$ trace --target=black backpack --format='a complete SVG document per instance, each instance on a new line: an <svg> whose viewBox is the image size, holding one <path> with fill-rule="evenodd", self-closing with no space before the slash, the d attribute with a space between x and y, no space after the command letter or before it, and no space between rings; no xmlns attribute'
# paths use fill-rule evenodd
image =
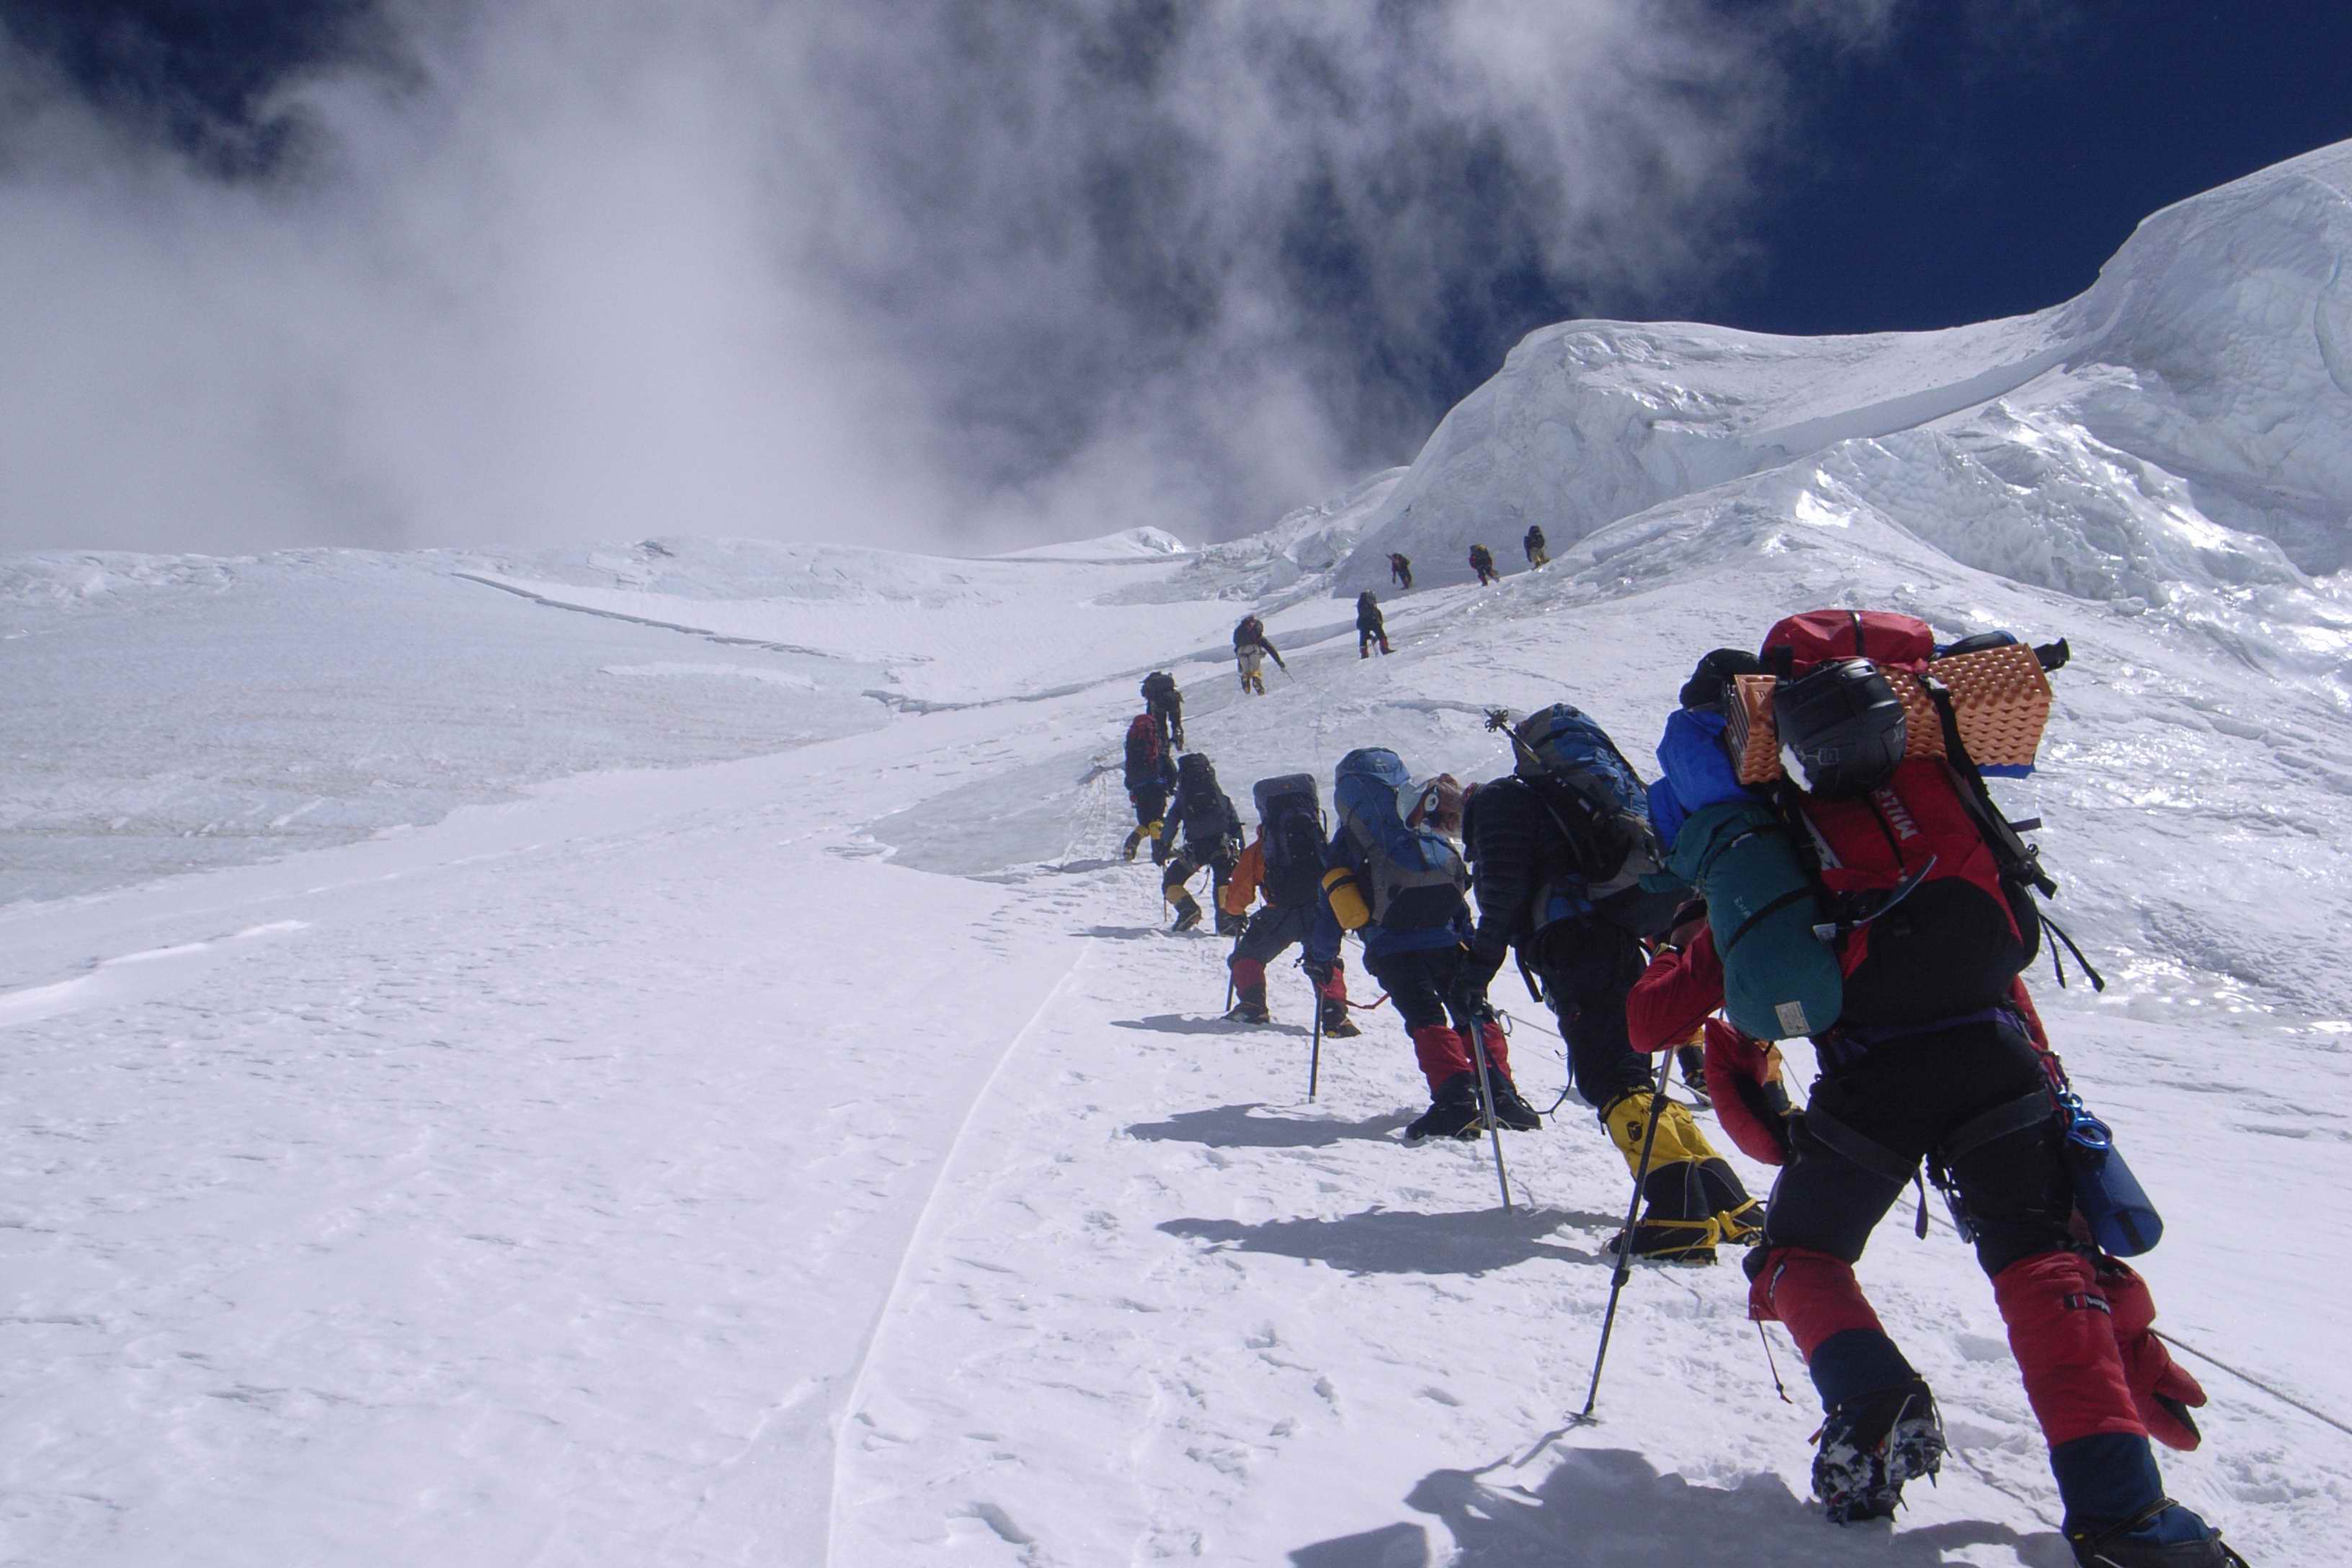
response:
<svg viewBox="0 0 2352 1568"><path fill-rule="evenodd" d="M1252 790L1258 815L1265 865L1262 889L1267 904L1287 909L1311 906L1318 898L1326 864L1328 832L1314 775L1298 773L1259 780Z"/></svg>
<svg viewBox="0 0 2352 1568"><path fill-rule="evenodd" d="M1154 712L1163 708L1177 696L1177 686L1171 675L1164 671L1154 671L1145 677L1141 684L1141 694Z"/></svg>
<svg viewBox="0 0 2352 1568"><path fill-rule="evenodd" d="M1192 752L1178 758L1179 793L1184 809L1180 823L1188 842L1205 847L1226 837L1235 825L1231 805L1221 790L1211 761L1204 753Z"/></svg>

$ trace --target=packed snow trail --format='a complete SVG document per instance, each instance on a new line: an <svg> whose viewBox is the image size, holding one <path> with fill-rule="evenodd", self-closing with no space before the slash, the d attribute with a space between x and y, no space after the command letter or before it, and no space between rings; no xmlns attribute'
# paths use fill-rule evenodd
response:
<svg viewBox="0 0 2352 1568"><path fill-rule="evenodd" d="M1884 1315L1937 1390L1956 1451L1937 1488L1915 1487L1897 1530L1832 1531L1804 1497L1816 1408L1787 1339L1771 1330L1795 1405L1778 1401L1737 1268L1639 1271L1628 1289L1594 1426L1574 1427L1611 1274L1600 1245L1622 1221L1625 1170L1575 1099L1543 1132L1507 1141L1521 1212L1499 1209L1484 1144L1403 1147L1398 1132L1424 1098L1407 1042L1385 1008L1356 1040L1326 1041L1322 1096L1307 1104L1307 987L1294 969L1275 969L1271 1027L1221 1024L1223 942L1165 936L1125 911L1142 868L1090 872L1105 949L1039 1018L972 1119L950 1174L960 1200L916 1249L851 1411L840 1457L831 1564L965 1561L1044 1566L1190 1559L1231 1563L2054 1563L2066 1561L2042 1447L1986 1283L1946 1226L1915 1242L1908 1197L1883 1228L1864 1273ZM2102 1051L2131 1047L2161 1080L2199 1071L2197 1041L2147 1040L2071 1014L2073 1059L2160 1182L2172 1234L2148 1266L2168 1326L2194 1342L2238 1316L2249 1268L2285 1295L2263 1352L2322 1373L2295 1319L2331 1309L2275 1250L2244 1242L2241 1193L2259 1190L2288 1211L2328 1202L2326 1174L2267 1151L2274 1122L2206 1127L2202 1156L2252 1176L2200 1190L2153 1131L2164 1119L2110 1083ZM2173 1492L2223 1521L2257 1562L2347 1544L2345 1486L2311 1458L2339 1436L2201 1366L2210 1394L2204 1452L2165 1458ZM1540 1009L1497 995L1525 1020L1513 1043L1520 1077L1540 1105L1559 1089L1562 1067ZM2250 1030L2213 1093L2296 1058ZM2308 1115L2343 1131L2346 1099L2333 1084ZM2210 1272L2179 1261L2230 1253ZM1771 1173L1738 1162L1759 1193Z"/></svg>

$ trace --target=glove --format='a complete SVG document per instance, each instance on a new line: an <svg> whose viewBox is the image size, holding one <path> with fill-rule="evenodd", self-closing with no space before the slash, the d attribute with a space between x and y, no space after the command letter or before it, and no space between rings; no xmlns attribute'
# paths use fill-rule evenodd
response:
<svg viewBox="0 0 2352 1568"><path fill-rule="evenodd" d="M2135 1409L2151 1436L2177 1450L2195 1450L2202 1437L2189 1410L2207 1404L2207 1395L2196 1380L2172 1360L2165 1344L2153 1332L2154 1304L2145 1279L2120 1260L2102 1256L2096 1265L2096 1278L2109 1303L2111 1320Z"/></svg>
<svg viewBox="0 0 2352 1568"><path fill-rule="evenodd" d="M1320 996L1331 994L1336 967L1333 963L1306 959L1301 962L1301 966Z"/></svg>
<svg viewBox="0 0 2352 1568"><path fill-rule="evenodd" d="M1786 1163L1789 1152L1790 1103L1780 1077L1781 1057L1776 1047L1761 1043L1717 1018L1705 1021L1705 1074L1718 1124L1748 1156L1776 1167Z"/></svg>
<svg viewBox="0 0 2352 1568"><path fill-rule="evenodd" d="M1486 993L1494 973L1480 964L1473 953L1466 948L1462 952L1462 967L1448 997L1449 1012L1457 1018L1483 1018L1491 1013Z"/></svg>
<svg viewBox="0 0 2352 1568"><path fill-rule="evenodd" d="M1720 713L1730 694L1735 677L1766 673L1760 658L1741 649L1717 648L1701 658L1679 693L1679 704L1685 709L1712 710Z"/></svg>
<svg viewBox="0 0 2352 1568"><path fill-rule="evenodd" d="M1169 835L1164 834L1154 838L1152 842L1151 858L1152 864L1157 867L1164 867L1168 862L1170 856Z"/></svg>

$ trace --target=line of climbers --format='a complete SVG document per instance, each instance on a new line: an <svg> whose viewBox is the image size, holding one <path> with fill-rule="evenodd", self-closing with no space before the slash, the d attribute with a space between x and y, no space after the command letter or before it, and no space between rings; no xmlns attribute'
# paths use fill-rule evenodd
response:
<svg viewBox="0 0 2352 1568"><path fill-rule="evenodd" d="M1559 1021L1576 1089L1641 1182L1639 1220L1608 1247L1640 1261L1704 1265L1725 1245L1747 1247L1749 1316L1790 1329L1822 1404L1812 1487L1832 1522L1891 1517L1909 1479L1937 1475L1948 1447L1933 1393L1874 1315L1853 1272L1869 1234L1925 1166L1990 1281L2064 1507L2063 1533L2085 1568L2244 1568L2213 1528L2165 1494L2150 1440L2193 1449L2203 1392L2165 1352L2147 1282L2123 1260L2152 1247L2161 1226L2100 1123L2073 1091L2023 982L2045 933L2082 958L2035 900L2057 890L2023 832L1999 811L1985 775L2028 770L2064 642L2030 649L2000 632L1939 647L1925 622L1894 614L1819 610L1777 623L1757 653L1716 649L1693 671L1656 751L1663 774L1647 784L1596 721L1564 701L1517 721L1490 712L1514 752L1509 773L1466 788L1443 773L1419 784L1393 751L1360 747L1337 763L1330 827L1309 773L1259 781L1257 837L1244 850L1238 816L1203 756L1144 775L1129 853L1151 836L1182 931L1202 918L1181 881L1210 866L1242 1024L1268 1022L1266 963L1298 944L1327 1034L1349 1035L1342 933L1361 938L1365 966L1396 1005L1432 1097L1406 1142L1541 1127L1513 1079L1507 1039L1486 994L1507 957ZM1754 1199L1648 1061L1700 1037L1716 1115L1741 1150L1780 1171L1767 1204ZM1806 1106L1791 1103L1772 1040L1810 1036L1821 1068ZM1183 851L1172 859L1156 812L1152 779L1173 779ZM2021 756L2014 737L2018 692L2041 704ZM2001 702L2001 724L1970 725Z"/></svg>

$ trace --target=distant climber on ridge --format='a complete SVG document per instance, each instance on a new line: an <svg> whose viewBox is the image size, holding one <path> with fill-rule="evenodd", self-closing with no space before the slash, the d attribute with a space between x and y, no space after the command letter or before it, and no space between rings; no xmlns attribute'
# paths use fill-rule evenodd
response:
<svg viewBox="0 0 2352 1568"><path fill-rule="evenodd" d="M1233 642L1241 687L1247 693L1264 695L1266 689L1262 671L1264 658L1270 657L1286 671L1286 664L1267 637L1260 618L1254 614L1244 616L1234 630Z"/></svg>
<svg viewBox="0 0 2352 1568"><path fill-rule="evenodd" d="M1186 745L1182 720L1182 698L1173 677L1166 671L1154 671L1145 677L1141 684L1141 691L1149 712L1158 725L1163 749L1171 754L1181 752Z"/></svg>
<svg viewBox="0 0 2352 1568"><path fill-rule="evenodd" d="M1408 592L1413 587L1410 558L1399 552L1391 552L1388 557L1392 580L1401 590Z"/></svg>
<svg viewBox="0 0 2352 1568"><path fill-rule="evenodd" d="M1476 575L1480 585L1486 585L1500 579L1491 552L1484 544L1473 544L1468 551L1468 563Z"/></svg>
<svg viewBox="0 0 2352 1568"><path fill-rule="evenodd" d="M1372 646L1377 645L1383 657L1392 651L1384 629L1384 617L1372 593L1368 590L1360 594L1356 607L1356 627L1359 633L1360 658L1369 658Z"/></svg>
<svg viewBox="0 0 2352 1568"><path fill-rule="evenodd" d="M1539 568L1549 563L1546 538L1539 525L1530 525L1523 539L1523 549L1531 568Z"/></svg>

